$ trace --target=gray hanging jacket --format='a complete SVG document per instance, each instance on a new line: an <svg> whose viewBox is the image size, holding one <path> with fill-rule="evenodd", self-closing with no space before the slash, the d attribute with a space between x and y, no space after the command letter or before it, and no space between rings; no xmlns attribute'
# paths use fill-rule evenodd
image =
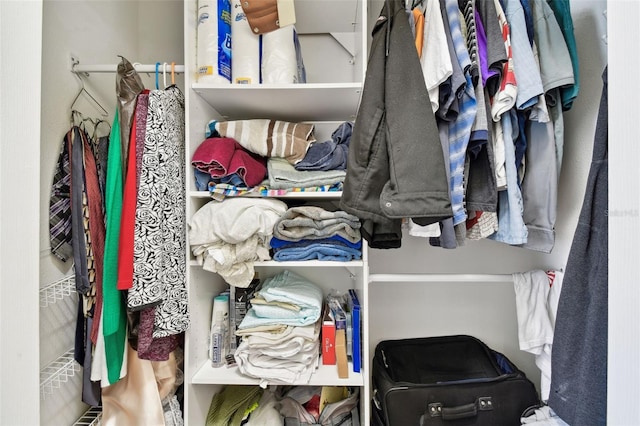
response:
<svg viewBox="0 0 640 426"><path fill-rule="evenodd" d="M438 222L452 216L443 152L415 44L402 0L386 0L372 32L372 43L362 98L355 124L349 150L347 172L340 204L342 209L360 218L363 222L363 235L373 248L394 248L400 246L400 219L407 217L422 225Z"/></svg>

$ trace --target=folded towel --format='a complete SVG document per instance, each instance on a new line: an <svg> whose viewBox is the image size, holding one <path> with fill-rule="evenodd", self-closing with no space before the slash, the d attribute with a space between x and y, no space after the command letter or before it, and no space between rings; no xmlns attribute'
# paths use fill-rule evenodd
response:
<svg viewBox="0 0 640 426"><path fill-rule="evenodd" d="M301 310L297 311L272 305L256 305L251 307L238 327L240 329L252 328L261 325L280 324L296 326L310 325L319 319L323 300L322 290L316 285L289 270L285 270L281 273L265 280L257 294L268 302L282 302L289 303L299 306Z"/></svg>
<svg viewBox="0 0 640 426"><path fill-rule="evenodd" d="M354 243L361 239L359 229L361 225L357 217L343 211L339 211L331 212L317 206L301 206L288 209L284 215L276 222L273 232L273 235L283 240L296 241L304 238L311 239L318 239L327 238L337 234L345 238Z"/></svg>
<svg viewBox="0 0 640 426"><path fill-rule="evenodd" d="M318 243L339 244L355 249L361 249L362 245L362 241L361 239L356 242L353 242L337 234L331 236L327 238L310 240L312 239L303 239L295 241L283 240L274 236L271 238L270 243L271 248L276 249L287 248L293 246L297 246L301 244L305 244L313 242Z"/></svg>
<svg viewBox="0 0 640 426"><path fill-rule="evenodd" d="M341 261L345 262L353 260L357 260L361 258L361 251L356 249L351 248L341 244L316 243L312 243L298 246L290 246L286 248L282 248L275 251L273 259L277 261L300 261L317 259L323 261Z"/></svg>
<svg viewBox="0 0 640 426"><path fill-rule="evenodd" d="M236 174L241 177L246 186L251 187L260 184L266 175L266 158L249 152L233 139L222 137L206 138L196 149L193 155L191 163L196 169L207 173L214 178L221 178L229 175Z"/></svg>
<svg viewBox="0 0 640 426"><path fill-rule="evenodd" d="M331 134L331 139L322 143L313 143L309 148L303 160L295 165L295 170L318 170L322 171L331 170L346 170L349 145L352 133L353 122L344 122Z"/></svg>
<svg viewBox="0 0 640 426"><path fill-rule="evenodd" d="M268 159L267 164L269 183L270 188L275 189L288 189L300 187L302 188L306 187L330 185L344 182L346 174L346 170L309 171L301 171L297 170L285 160L273 157Z"/></svg>
<svg viewBox="0 0 640 426"><path fill-rule="evenodd" d="M247 342L243 341L238 347L234 356L240 372L247 376L261 379L260 386L265 388L270 384L274 383L281 384L307 384L319 361L319 345L317 341L309 347L307 352L300 352L296 356L289 359L280 359L265 355L256 350L251 350Z"/></svg>
<svg viewBox="0 0 640 426"><path fill-rule="evenodd" d="M209 121L206 130L206 137L209 137L217 132L220 136L233 138L246 149L256 154L266 157L278 157L286 159L290 164L295 164L304 158L310 144L316 141L313 135L314 125L307 123L294 123L276 120L262 119L252 119L250 120L226 121Z"/></svg>

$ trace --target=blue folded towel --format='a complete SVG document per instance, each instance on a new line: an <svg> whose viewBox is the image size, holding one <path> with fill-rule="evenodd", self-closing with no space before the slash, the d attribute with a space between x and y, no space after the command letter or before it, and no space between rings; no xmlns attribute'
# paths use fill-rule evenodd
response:
<svg viewBox="0 0 640 426"><path fill-rule="evenodd" d="M297 246L306 244L314 242L321 243L326 243L333 244L338 243L354 249L361 249L362 245L362 241L361 239L356 242L352 242L337 234L335 234L327 238L315 240L307 239L303 239L295 241L283 240L275 236L271 238L270 242L270 246L275 249L287 248L291 246Z"/></svg>
<svg viewBox="0 0 640 426"><path fill-rule="evenodd" d="M361 258L361 251L338 243L320 243L313 241L308 244L300 245L292 245L285 248L278 249L274 251L273 259L277 261L291 261L316 260L329 261L341 261L345 262L353 260L357 260Z"/></svg>

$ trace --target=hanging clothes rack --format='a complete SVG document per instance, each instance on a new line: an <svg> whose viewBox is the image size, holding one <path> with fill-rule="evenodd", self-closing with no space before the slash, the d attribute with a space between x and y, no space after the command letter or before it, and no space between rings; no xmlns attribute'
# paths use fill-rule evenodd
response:
<svg viewBox="0 0 640 426"><path fill-rule="evenodd" d="M444 273L440 274L434 273L423 274L417 273L400 273L396 274L369 274L369 282L513 282L512 274L473 274L451 273Z"/></svg>
<svg viewBox="0 0 640 426"><path fill-rule="evenodd" d="M71 56L71 72L88 75L92 73L116 73L118 64L95 64L87 65L81 64L77 57ZM156 73L156 64L144 64L134 63L133 65L137 72L142 73ZM173 73L182 74L185 72L185 65L173 65ZM167 63L167 73L171 72L171 63Z"/></svg>
<svg viewBox="0 0 640 426"><path fill-rule="evenodd" d="M455 282L459 283L464 282L513 282L513 273L494 274L476 273L414 273L392 273L390 274L369 274L369 283L378 282L397 282L401 283L418 282ZM557 270L564 273L564 267Z"/></svg>

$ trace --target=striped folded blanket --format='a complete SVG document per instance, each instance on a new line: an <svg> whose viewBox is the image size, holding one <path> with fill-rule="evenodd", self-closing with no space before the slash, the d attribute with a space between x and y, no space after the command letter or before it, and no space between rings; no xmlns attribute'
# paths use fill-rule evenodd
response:
<svg viewBox="0 0 640 426"><path fill-rule="evenodd" d="M276 120L264 119L251 119L247 120L227 121L217 121L213 120L208 123L205 136L209 138L217 132L221 137L227 137L235 139L240 145L251 152L263 156L284 158L292 164L296 164L304 158L311 143L317 141L313 135L314 125L307 123L294 123Z"/></svg>

